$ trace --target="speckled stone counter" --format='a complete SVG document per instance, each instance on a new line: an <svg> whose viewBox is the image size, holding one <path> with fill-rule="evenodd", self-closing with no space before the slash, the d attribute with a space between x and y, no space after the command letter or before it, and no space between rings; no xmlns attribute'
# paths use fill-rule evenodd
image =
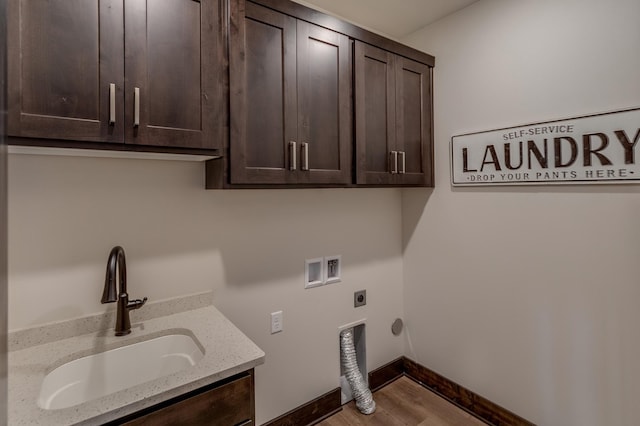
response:
<svg viewBox="0 0 640 426"><path fill-rule="evenodd" d="M18 345L10 346L9 359L9 388L8 421L10 426L29 425L98 425L124 416L263 364L265 354L213 306L204 307L147 319L135 320L132 315L132 333L127 336L115 337L112 328L51 341L51 328L42 327L39 333L45 343L37 344L38 331L20 331L25 336L29 336L31 346L22 348ZM195 338L204 347L204 357L193 367L84 403L69 408L50 410L41 409L37 403L41 384L46 374L66 362L88 355L169 334L185 334ZM58 333L64 329L64 324L56 324L53 329Z"/></svg>

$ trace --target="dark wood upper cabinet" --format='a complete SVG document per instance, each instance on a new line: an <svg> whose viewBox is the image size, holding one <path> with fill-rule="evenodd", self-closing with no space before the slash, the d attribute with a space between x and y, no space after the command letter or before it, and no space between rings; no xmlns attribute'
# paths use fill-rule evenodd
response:
<svg viewBox="0 0 640 426"><path fill-rule="evenodd" d="M392 185L433 186L432 153L431 71L429 66L364 43L355 41L355 94L357 183L369 185Z"/></svg>
<svg viewBox="0 0 640 426"><path fill-rule="evenodd" d="M230 104L229 183L234 184L266 185L275 184L337 185L351 183L351 67L350 42L346 36L259 5L241 0L232 0L230 34Z"/></svg>
<svg viewBox="0 0 640 426"><path fill-rule="evenodd" d="M351 183L351 146L352 136L350 40L346 36L299 20L297 24L298 86L298 140L300 144L299 178L302 183L343 184Z"/></svg>
<svg viewBox="0 0 640 426"><path fill-rule="evenodd" d="M7 23L7 98L8 104L7 133L12 144L151 151L223 153L224 158L207 162L207 184L208 188L303 186L309 187L358 185L433 186L431 75L435 58L289 0L8 0Z"/></svg>
<svg viewBox="0 0 640 426"><path fill-rule="evenodd" d="M53 0L47 1L9 0L9 136L186 148L216 148L222 139L226 105L221 78L224 68L223 50L221 46L222 30L221 3L217 0L125 0Z"/></svg>
<svg viewBox="0 0 640 426"><path fill-rule="evenodd" d="M398 180L401 185L433 186L433 157L432 126L431 68L424 64L399 56L396 62L396 145L399 153L398 168Z"/></svg>
<svg viewBox="0 0 640 426"><path fill-rule="evenodd" d="M124 110L123 106L124 74L123 34L124 29L123 0L88 1L84 0L56 0L50 1L8 0L8 136L66 139L86 141L122 142L124 133ZM113 91L114 108L110 117L110 86Z"/></svg>
<svg viewBox="0 0 640 426"><path fill-rule="evenodd" d="M223 111L227 102L222 102L224 94L220 83L223 66L223 59L218 47L222 34L218 0L154 0L125 0L125 97L125 142L144 145L185 147L194 148L216 148L221 141L221 133L215 133L222 127Z"/></svg>
<svg viewBox="0 0 640 426"><path fill-rule="evenodd" d="M289 143L297 138L296 47L296 20L286 15L243 1L231 1L231 12L229 65L230 69L230 183L287 183L295 181L295 176L290 171L290 165L293 159Z"/></svg>
<svg viewBox="0 0 640 426"><path fill-rule="evenodd" d="M396 100L395 55L387 51L356 41L355 46L355 112L356 134L356 158L357 182L363 184L392 184L395 176L391 174L390 162L391 158L391 152L396 148L396 109L395 104Z"/></svg>

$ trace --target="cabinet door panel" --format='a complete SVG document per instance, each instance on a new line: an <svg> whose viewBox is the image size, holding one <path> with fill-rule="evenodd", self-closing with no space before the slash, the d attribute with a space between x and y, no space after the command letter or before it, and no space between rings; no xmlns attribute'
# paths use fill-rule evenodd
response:
<svg viewBox="0 0 640 426"><path fill-rule="evenodd" d="M125 103L126 142L135 144L195 148L216 148L220 142L216 124L221 119L215 116L216 105L221 102L217 70L222 64L216 48L220 25L218 0L126 0L125 5L125 25L126 82ZM139 89L139 126L135 125L135 88Z"/></svg>
<svg viewBox="0 0 640 426"><path fill-rule="evenodd" d="M431 172L429 168L431 163L431 134L430 71L429 67L402 57L398 57L396 69L397 91L396 111L397 115L397 142L398 150L405 152L405 173L398 176L403 184L418 184L431 185Z"/></svg>
<svg viewBox="0 0 640 426"><path fill-rule="evenodd" d="M355 49L355 96L357 171L357 184L390 184L395 176L390 173L390 152L395 149L396 142L395 119L396 86L395 71L395 56L389 52L360 42L356 42Z"/></svg>
<svg viewBox="0 0 640 426"><path fill-rule="evenodd" d="M148 42L147 61L150 72L148 76L148 84L149 96L160 99L171 99L169 103L155 102L148 102L148 125L152 127L166 127L198 131L201 127L202 109L200 102L200 95L202 91L200 37L201 30L200 25L201 3L190 0L164 0L147 2L147 26Z"/></svg>
<svg viewBox="0 0 640 426"><path fill-rule="evenodd" d="M335 71L338 67L338 56L334 45L312 38L308 38L306 47L309 53L306 64L300 66L306 66L308 82L301 78L300 84L307 90L298 90L308 96L301 101L299 124L303 129L301 133L308 136L301 136L300 141L309 142L311 168L322 170L339 170L340 166L339 111L339 95L338 76ZM309 110L309 114L305 114L305 108L303 108L305 100L308 105L313 105L313 111ZM322 113L313 113L320 110ZM330 155L335 152L339 155Z"/></svg>
<svg viewBox="0 0 640 426"><path fill-rule="evenodd" d="M274 169L286 169L287 163L285 132L283 67L284 63L283 56L284 52L280 44L274 41L283 39L283 29L247 18L246 23L247 46L252 46L247 58L247 79L250 83L247 87L247 96L251 101L247 103L247 112L250 118L247 128L247 140L254 142L264 140L273 143L252 143L247 146L246 153L247 166L251 168L264 167ZM261 100L271 100L271 102L261 102Z"/></svg>
<svg viewBox="0 0 640 426"><path fill-rule="evenodd" d="M349 40L346 36L299 20L297 26L298 72L297 78L299 102L298 107L298 136L299 142L308 144L308 164L305 164L305 153L301 150L301 165L309 171L301 170L299 180L306 183L349 183L351 179L351 157L350 153L351 127L351 92Z"/></svg>
<svg viewBox="0 0 640 426"><path fill-rule="evenodd" d="M124 423L125 426L141 426L145 425L166 426L180 426L184 425L195 426L204 426L252 424L254 419L253 406L253 377L249 375L187 399L138 418Z"/></svg>
<svg viewBox="0 0 640 426"><path fill-rule="evenodd" d="M292 182L296 175L289 170L294 160L290 156L289 142L297 140L296 117L297 100L296 87L296 26L295 19L249 2L239 1L232 2L230 34L230 118L231 122L230 139L230 165L231 183L248 184L276 184Z"/></svg>
<svg viewBox="0 0 640 426"><path fill-rule="evenodd" d="M8 35L8 62L9 134L13 136L91 141L123 142L123 107L115 108L115 125L109 125L109 84L116 84L115 105L122 105L123 78L123 33L122 0L89 1L85 0L54 0L46 2L22 0L11 0L9 4Z"/></svg>

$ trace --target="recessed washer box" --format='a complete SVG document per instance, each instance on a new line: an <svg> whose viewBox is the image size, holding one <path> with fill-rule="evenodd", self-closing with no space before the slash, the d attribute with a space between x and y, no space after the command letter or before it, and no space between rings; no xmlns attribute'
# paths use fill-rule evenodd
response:
<svg viewBox="0 0 640 426"><path fill-rule="evenodd" d="M341 255L336 255L334 256L328 256L324 258L325 274L325 284L329 284L339 282L341 281Z"/></svg>
<svg viewBox="0 0 640 426"><path fill-rule="evenodd" d="M305 263L305 288L311 288L324 285L324 258L316 258L314 259L307 259Z"/></svg>

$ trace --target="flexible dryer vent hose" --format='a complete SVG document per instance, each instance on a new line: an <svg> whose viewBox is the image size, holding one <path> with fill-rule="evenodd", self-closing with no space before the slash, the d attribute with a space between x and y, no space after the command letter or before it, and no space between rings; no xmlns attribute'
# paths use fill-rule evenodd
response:
<svg viewBox="0 0 640 426"><path fill-rule="evenodd" d="M354 336L353 327L341 332L340 336L341 344L341 362L345 372L346 379L352 391L353 396L356 402L356 405L360 412L367 415L375 412L376 405L371 392L367 386L361 373L358 367L354 342Z"/></svg>

